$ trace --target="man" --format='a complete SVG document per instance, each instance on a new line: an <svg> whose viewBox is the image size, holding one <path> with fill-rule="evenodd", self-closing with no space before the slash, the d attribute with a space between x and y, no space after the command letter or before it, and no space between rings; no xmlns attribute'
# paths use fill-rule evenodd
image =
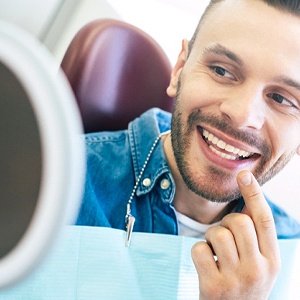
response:
<svg viewBox="0 0 300 300"><path fill-rule="evenodd" d="M191 42L184 40L177 62L173 69L167 93L176 97L171 130L169 134L171 118L169 114L156 109L147 112L129 125L128 131L109 133L98 133L87 136L88 168L85 195L77 223L81 225L105 226L129 230L133 227L135 231L188 235L207 239L193 246L192 255L198 273L201 299L267 299L280 268L280 260L277 238L291 238L300 237L300 225L264 197L259 187L280 171L295 153L300 153L300 1L252 0L213 0L202 18Z"/></svg>

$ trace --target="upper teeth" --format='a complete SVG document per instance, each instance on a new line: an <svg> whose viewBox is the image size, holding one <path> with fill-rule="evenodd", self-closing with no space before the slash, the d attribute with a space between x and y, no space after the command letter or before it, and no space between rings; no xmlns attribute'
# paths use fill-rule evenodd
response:
<svg viewBox="0 0 300 300"><path fill-rule="evenodd" d="M209 145L210 149L220 156L224 158L233 160L237 159L237 155L244 158L251 156L253 153L242 150L224 142L224 141L218 138L211 133L204 129L203 130L203 136L208 139L211 143L217 146L218 148L226 150L227 153L228 151L228 154L220 151L211 145ZM235 154L234 156L229 153Z"/></svg>

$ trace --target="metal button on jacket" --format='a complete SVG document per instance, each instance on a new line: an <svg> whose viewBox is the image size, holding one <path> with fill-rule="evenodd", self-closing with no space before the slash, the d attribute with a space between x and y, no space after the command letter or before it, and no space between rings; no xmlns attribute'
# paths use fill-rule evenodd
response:
<svg viewBox="0 0 300 300"><path fill-rule="evenodd" d="M149 187L151 184L151 179L147 178L145 178L142 183L144 185L142 186Z"/></svg>
<svg viewBox="0 0 300 300"><path fill-rule="evenodd" d="M162 180L160 185L163 190L165 190L169 188L170 184L169 180L168 179L164 179Z"/></svg>

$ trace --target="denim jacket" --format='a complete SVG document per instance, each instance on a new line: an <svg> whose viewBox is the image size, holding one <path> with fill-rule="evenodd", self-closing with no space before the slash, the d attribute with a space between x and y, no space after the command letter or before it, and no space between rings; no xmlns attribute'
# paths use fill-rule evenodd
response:
<svg viewBox="0 0 300 300"><path fill-rule="evenodd" d="M130 123L127 130L120 131L92 133L86 135L87 160L87 171L84 195L77 221L77 225L99 226L116 228L125 230L125 219L127 204L152 146L159 134L170 129L171 114L155 108L148 111ZM161 140L159 140L152 153L137 187L131 206L131 213L136 219L133 231L160 233L178 235L178 225L172 201L175 193L175 184L166 160ZM268 200L275 220L278 238L300 238L300 224L290 217L280 208ZM245 204L241 198L236 205L235 211L240 212Z"/></svg>

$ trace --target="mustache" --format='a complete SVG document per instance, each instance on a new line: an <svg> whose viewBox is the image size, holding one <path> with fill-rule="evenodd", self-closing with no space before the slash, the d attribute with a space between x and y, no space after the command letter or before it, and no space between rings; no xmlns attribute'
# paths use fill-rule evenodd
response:
<svg viewBox="0 0 300 300"><path fill-rule="evenodd" d="M200 124L206 124L211 126L233 137L234 138L252 146L255 146L265 157L269 157L271 154L271 150L268 144L263 140L256 135L251 133L235 129L227 122L223 119L221 119L212 114L206 114L202 113L200 109L198 109L190 114L188 118L188 130L191 130L194 126L198 126Z"/></svg>

